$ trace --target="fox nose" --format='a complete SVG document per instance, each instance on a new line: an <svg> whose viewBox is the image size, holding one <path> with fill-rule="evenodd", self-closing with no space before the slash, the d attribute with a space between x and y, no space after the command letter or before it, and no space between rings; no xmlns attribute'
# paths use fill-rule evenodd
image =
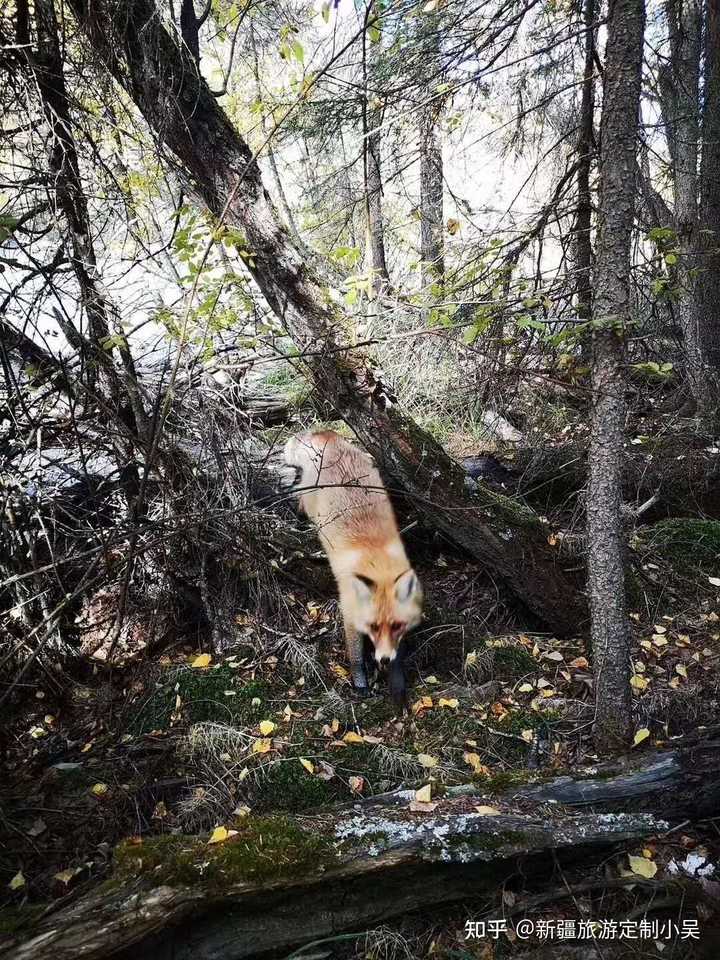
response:
<svg viewBox="0 0 720 960"><path fill-rule="evenodd" d="M388 656L382 656L379 658L379 662L381 666L385 666L389 665L390 661L390 657Z"/></svg>

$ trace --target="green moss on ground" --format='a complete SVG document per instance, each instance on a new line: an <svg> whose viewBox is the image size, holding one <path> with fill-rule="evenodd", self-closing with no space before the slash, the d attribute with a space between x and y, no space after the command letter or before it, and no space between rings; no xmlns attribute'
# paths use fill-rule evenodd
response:
<svg viewBox="0 0 720 960"><path fill-rule="evenodd" d="M119 880L151 874L154 881L170 884L195 885L200 884L218 887L253 881L267 881L321 871L336 858L330 841L317 833L307 833L296 824L283 817L253 817L236 823L237 835L217 844L210 844L193 836L166 835L146 838L139 843L135 840L125 840L114 850L114 876Z"/></svg>
<svg viewBox="0 0 720 960"><path fill-rule="evenodd" d="M642 533L642 538L648 549L658 554L675 568L680 575L689 569L713 572L720 570L720 521L691 518L675 518L658 522Z"/></svg>
<svg viewBox="0 0 720 960"><path fill-rule="evenodd" d="M182 668L171 673L149 696L145 695L139 703L135 713L128 725L129 731L136 735L167 728L176 709L177 697L181 702L180 707L183 717L191 723L206 721L214 721L242 726L255 723L262 719L267 711L267 706L264 702L271 691L266 683L260 680L243 681L237 670L224 666L208 669ZM234 695L227 695L226 691L233 691ZM259 704L252 701L259 700Z"/></svg>

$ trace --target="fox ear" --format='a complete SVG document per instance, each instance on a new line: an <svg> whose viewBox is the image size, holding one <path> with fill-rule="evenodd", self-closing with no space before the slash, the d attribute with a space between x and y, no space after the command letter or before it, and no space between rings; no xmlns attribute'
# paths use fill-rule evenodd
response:
<svg viewBox="0 0 720 960"><path fill-rule="evenodd" d="M419 590L419 583L415 573L411 568L398 577L395 588L395 594L398 601L403 603L409 600L414 593Z"/></svg>
<svg viewBox="0 0 720 960"><path fill-rule="evenodd" d="M359 598L364 599L371 595L374 591L376 586L375 582L369 578L359 574L355 574L353 578L353 583L357 594Z"/></svg>

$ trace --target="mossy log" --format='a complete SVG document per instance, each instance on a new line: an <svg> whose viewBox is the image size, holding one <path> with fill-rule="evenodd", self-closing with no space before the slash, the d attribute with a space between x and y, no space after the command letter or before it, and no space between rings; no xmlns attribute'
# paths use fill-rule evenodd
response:
<svg viewBox="0 0 720 960"><path fill-rule="evenodd" d="M0 945L3 960L98 960L111 957L138 960L241 960L346 931L363 929L412 910L490 895L518 870L540 881L555 863L600 862L614 848L663 832L679 822L716 816L720 813L720 727L682 739L673 749L656 750L553 778L514 773L449 789L426 807L416 807L413 791L399 791L296 818L250 816L235 823L237 833L222 843L208 845L208 837L167 836L128 839L115 850L113 877L92 892L36 922L33 928ZM480 804L496 806L500 815L490 816L476 809Z"/></svg>

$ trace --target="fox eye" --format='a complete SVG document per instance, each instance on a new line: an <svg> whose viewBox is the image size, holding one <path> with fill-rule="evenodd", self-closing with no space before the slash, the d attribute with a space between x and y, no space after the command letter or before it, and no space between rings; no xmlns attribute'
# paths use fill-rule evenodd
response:
<svg viewBox="0 0 720 960"><path fill-rule="evenodd" d="M379 630L379 624L377 623L371 623L370 626L371 631L376 632Z"/></svg>
<svg viewBox="0 0 720 960"><path fill-rule="evenodd" d="M394 633L398 632L405 627L405 623L398 621L392 621L391 625L391 631Z"/></svg>

